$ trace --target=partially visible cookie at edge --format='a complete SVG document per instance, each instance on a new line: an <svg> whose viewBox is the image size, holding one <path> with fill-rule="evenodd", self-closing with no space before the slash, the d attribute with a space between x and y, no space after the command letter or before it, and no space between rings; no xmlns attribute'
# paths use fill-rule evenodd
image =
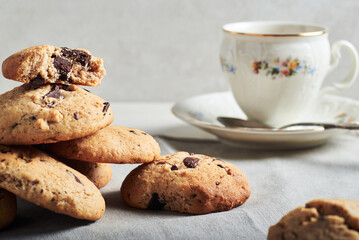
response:
<svg viewBox="0 0 359 240"><path fill-rule="evenodd" d="M52 144L42 145L45 149L55 155L68 159L73 159L92 162L105 163L130 164L152 162L160 156L160 147L154 138L149 134L138 129L126 127L110 125L91 135L86 137L69 141L65 141Z"/></svg>
<svg viewBox="0 0 359 240"><path fill-rule="evenodd" d="M0 188L0 230L8 226L12 223L16 216L17 210L17 203L16 196L12 193L4 189Z"/></svg>
<svg viewBox="0 0 359 240"><path fill-rule="evenodd" d="M21 147L9 147L0 145L0 187L22 198L35 204L55 212L71 216L78 219L95 220L101 218L105 211L105 202L100 192L94 184L83 175L77 171L54 159L45 153L32 147L23 146Z"/></svg>
<svg viewBox="0 0 359 240"><path fill-rule="evenodd" d="M131 171L122 183L121 192L122 199L131 207L147 209L161 209L186 213L197 214L204 214L214 212L229 210L240 205L244 204L249 197L251 191L246 177L240 169L233 165L227 162L203 155L184 152L179 152L172 155L163 156L154 162L143 164Z"/></svg>
<svg viewBox="0 0 359 240"><path fill-rule="evenodd" d="M49 45L43 45L41 46L33 46L15 53L3 61L2 66L2 72L5 78L11 79L25 83L31 83L31 82L39 84L54 83L58 83L75 84L91 86L98 86L101 84L101 80L106 74L103 64L103 59L92 56L88 50L77 48L73 49L65 47L57 47Z"/></svg>
<svg viewBox="0 0 359 240"><path fill-rule="evenodd" d="M284 216L282 218L279 222L269 228L267 240L288 239L295 239L302 240L300 239L331 240L343 239L350 240L359 240L359 234L358 229L354 223L358 213L357 209L359 202L350 200L332 199L317 199L307 203L305 207L299 207L291 211Z"/></svg>
<svg viewBox="0 0 359 240"><path fill-rule="evenodd" d="M0 107L2 115L0 119L0 144L9 145L30 145L70 140L83 137L94 133L110 124L113 120L113 114L108 102L97 96L75 85L48 84L44 85L24 84L0 95Z"/></svg>

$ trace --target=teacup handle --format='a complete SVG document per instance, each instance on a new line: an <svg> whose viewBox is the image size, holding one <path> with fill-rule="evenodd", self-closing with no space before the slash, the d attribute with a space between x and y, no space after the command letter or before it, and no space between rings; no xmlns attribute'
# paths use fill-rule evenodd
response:
<svg viewBox="0 0 359 240"><path fill-rule="evenodd" d="M338 66L339 61L341 57L341 55L340 51L343 46L348 52L350 54L351 60L350 72L349 73L345 79L339 82L334 83L329 86L325 87L320 91L320 95L326 94L329 93L337 93L345 89L350 87L355 81L357 77L359 69L359 58L358 53L354 45L349 42L345 40L339 40L332 45L331 54L331 59L330 66L328 72L328 73Z"/></svg>

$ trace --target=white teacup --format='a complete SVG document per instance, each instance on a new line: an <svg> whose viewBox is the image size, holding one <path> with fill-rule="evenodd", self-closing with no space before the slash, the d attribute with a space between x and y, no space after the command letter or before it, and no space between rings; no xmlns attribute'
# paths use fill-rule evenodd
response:
<svg viewBox="0 0 359 240"><path fill-rule="evenodd" d="M240 22L223 25L223 37L220 55L223 72L230 83L231 89L238 104L249 119L259 121L272 126L276 126L299 121L310 109L317 97L324 93L334 93L349 87L356 79L358 72L358 54L354 46L347 41L342 40L334 43L331 50L328 39L328 28L321 25L293 22ZM345 48L350 54L352 60L348 76L341 81L321 89L324 77L339 64L341 46Z"/></svg>

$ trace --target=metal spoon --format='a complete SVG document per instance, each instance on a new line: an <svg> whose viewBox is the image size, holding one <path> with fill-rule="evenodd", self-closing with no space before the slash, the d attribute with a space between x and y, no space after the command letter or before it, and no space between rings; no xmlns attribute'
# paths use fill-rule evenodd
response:
<svg viewBox="0 0 359 240"><path fill-rule="evenodd" d="M298 127L302 126L307 128L320 127L326 129L340 129L359 130L359 125L358 123L348 124L344 124L324 123L304 122L289 124L278 128L274 128L262 123L257 122L238 118L229 117L225 117L219 116L221 117L217 117L217 120L225 126L228 127L254 128L269 129L280 130Z"/></svg>

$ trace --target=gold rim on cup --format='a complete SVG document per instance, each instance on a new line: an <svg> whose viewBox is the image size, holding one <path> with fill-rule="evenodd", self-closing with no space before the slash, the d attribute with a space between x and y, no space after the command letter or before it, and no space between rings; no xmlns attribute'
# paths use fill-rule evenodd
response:
<svg viewBox="0 0 359 240"><path fill-rule="evenodd" d="M322 25L308 23L296 22L287 22L289 23L283 22L236 22L238 23L233 23L225 24L222 28L222 30L226 33L237 35L249 36L262 37L310 37L323 35L327 33L328 32L328 28ZM239 23L246 24L264 24L271 25L269 24L275 25L273 24L280 25L287 25L287 26L291 25L299 27L300 26L307 26L315 28L321 28L321 30L315 31L311 31L295 33L251 33L239 31L232 31L225 29L225 27L230 25L237 24L241 24Z"/></svg>

